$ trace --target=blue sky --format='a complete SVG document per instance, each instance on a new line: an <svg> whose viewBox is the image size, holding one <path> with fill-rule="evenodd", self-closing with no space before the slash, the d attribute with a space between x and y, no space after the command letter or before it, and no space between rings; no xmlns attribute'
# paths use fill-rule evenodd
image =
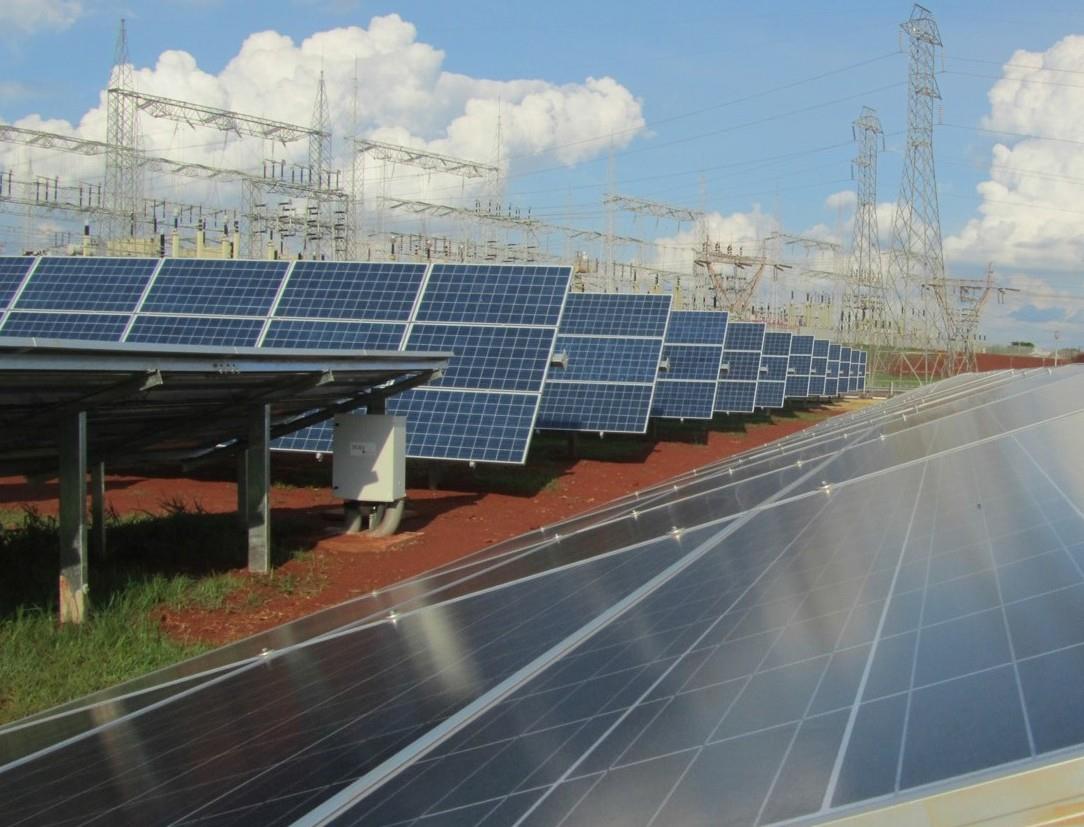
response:
<svg viewBox="0 0 1084 827"><path fill-rule="evenodd" d="M895 202L905 124L906 58L899 51L898 25L911 11L907 2L892 3L688 2L675 6L655 3L367 2L292 0L256 4L193 0L125 4L91 0L9 0L0 17L0 119L15 123L33 114L75 123L97 106L108 72L118 17L129 18L131 58L136 68L152 68L165 50L184 50L208 76L220 75L252 33L271 29L299 43L316 33L347 26L369 27L371 19L393 14L415 27L414 41L440 51L439 71L472 79L475 96L482 81L543 81L555 90L583 86L588 78L610 78L638 104L643 127L625 107L612 121L619 131L612 154L599 147L570 161L553 149L571 138L558 130L538 155L512 148L506 196L513 205L541 216L597 227L604 221L599 199L612 181L622 193L699 207L727 216L762 213L794 233L812 230L849 239L849 215L824 203L829 196L850 188L851 122L864 104L876 108L885 127L887 148L880 161L879 202ZM1072 234L1076 164L1084 179L1084 147L1039 139L1075 137L1074 105L1084 106L1084 46L1064 39L1084 28L1079 3L1038 1L1024 5L995 2L939 2L933 6L944 44L943 120L935 135L943 230L951 273L971 276L992 259L1001 279L1026 290L990 313L989 337L1049 339L1058 328L1063 343L1084 344L1084 304L1076 298L1078 246ZM1053 68L1006 89L1004 66L1016 49L1041 54L1063 43L1042 64ZM1047 226L1003 234L997 221L1017 221L1020 204L1066 225L1061 237ZM440 147L451 117L420 118L414 111L408 133ZM980 196L975 187L995 176L991 150L999 140L1012 154L1000 185ZM623 230L671 237L681 229L641 218ZM361 77L361 97L390 95L378 78ZM976 130L984 125L1039 136L1031 141ZM1014 213L966 229L991 206ZM1000 81L1006 93L996 113L987 93ZM392 94L374 125L388 129ZM1036 92L1064 96L1032 106ZM570 139L608 139L581 131ZM312 107L298 100L298 120ZM444 103L435 96L428 105L440 112ZM999 235L1019 240L1011 251ZM332 100L340 114L350 102Z"/></svg>

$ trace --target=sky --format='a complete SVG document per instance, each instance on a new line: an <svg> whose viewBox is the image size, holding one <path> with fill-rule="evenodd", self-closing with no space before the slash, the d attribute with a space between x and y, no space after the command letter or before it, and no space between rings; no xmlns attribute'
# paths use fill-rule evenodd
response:
<svg viewBox="0 0 1084 827"><path fill-rule="evenodd" d="M678 6L641 2L374 2L343 0L270 0L256 4L207 0L161 0L151 3L104 0L6 0L0 6L0 122L104 139L104 97L119 17L128 20L130 58L140 90L308 124L320 71L326 75L335 135L359 134L492 163L498 156L505 173L502 207L557 223L603 229L606 219L600 198L609 191L706 210L712 238L740 246L777 230L849 243L853 197L851 123L865 104L877 109L886 137L879 160L878 215L883 246L887 247L905 145L907 65L898 30L911 11L909 2L834 2L690 0ZM1084 345L1084 233L1084 22L1077 2L1037 0L1025 5L989 0L930 1L945 44L938 78L942 99L934 140L946 266L951 276L976 277L992 264L999 284L1016 289L990 301L982 329L989 341L1030 340L1042 348ZM258 163L249 144L158 121L143 126L145 143L171 157L249 169ZM389 195L470 206L494 196L456 178L403 173L386 187ZM100 160L37 155L0 143L0 171L90 180L100 176ZM663 240L660 255L680 257L695 235L690 225L626 215L619 231ZM214 193L212 185L178 181L171 196L189 201ZM263 155L296 160L297 147L268 146Z"/></svg>

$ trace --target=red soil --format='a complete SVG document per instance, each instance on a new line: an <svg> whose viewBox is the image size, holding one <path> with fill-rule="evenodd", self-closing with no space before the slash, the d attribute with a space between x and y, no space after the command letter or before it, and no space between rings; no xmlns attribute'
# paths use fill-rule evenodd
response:
<svg viewBox="0 0 1084 827"><path fill-rule="evenodd" d="M474 478L463 466L448 473L441 490L408 488L409 511L398 534L386 540L338 533L342 504L330 492L330 461L319 463L311 456L273 454L272 523L286 519L301 526L302 543L312 553L276 568L271 585L265 578L237 569L247 581L220 610L161 610L160 622L170 634L185 640L219 644L244 637L455 560L482 547L568 517L685 472L782 437L815 423L812 416L749 424L744 431L708 431L706 443L641 440L631 456L621 461L533 458L523 473L537 475L539 491L522 496L499 492L500 485ZM236 509L236 487L232 481L186 477L160 478L126 475L107 478L107 504L118 513L160 512L164 503L182 501L216 514ZM48 515L57 511L55 482L35 487L17 478L0 479L0 507L8 509L29 505ZM818 411L816 419L845 412L854 402L835 404ZM297 586L284 590L283 581Z"/></svg>

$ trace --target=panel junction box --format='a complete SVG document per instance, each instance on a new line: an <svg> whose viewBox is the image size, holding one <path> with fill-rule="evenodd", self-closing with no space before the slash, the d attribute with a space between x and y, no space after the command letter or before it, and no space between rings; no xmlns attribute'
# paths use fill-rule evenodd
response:
<svg viewBox="0 0 1084 827"><path fill-rule="evenodd" d="M334 417L333 456L333 493L341 499L376 503L397 501L405 497L406 417L398 416L345 414Z"/></svg>

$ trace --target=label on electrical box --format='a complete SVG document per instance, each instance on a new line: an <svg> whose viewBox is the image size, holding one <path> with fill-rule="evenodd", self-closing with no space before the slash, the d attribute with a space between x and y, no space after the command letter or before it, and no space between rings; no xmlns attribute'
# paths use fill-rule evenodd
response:
<svg viewBox="0 0 1084 827"><path fill-rule="evenodd" d="M350 441L350 455L360 457L370 457L378 454L378 448L376 444L371 442L357 441Z"/></svg>

